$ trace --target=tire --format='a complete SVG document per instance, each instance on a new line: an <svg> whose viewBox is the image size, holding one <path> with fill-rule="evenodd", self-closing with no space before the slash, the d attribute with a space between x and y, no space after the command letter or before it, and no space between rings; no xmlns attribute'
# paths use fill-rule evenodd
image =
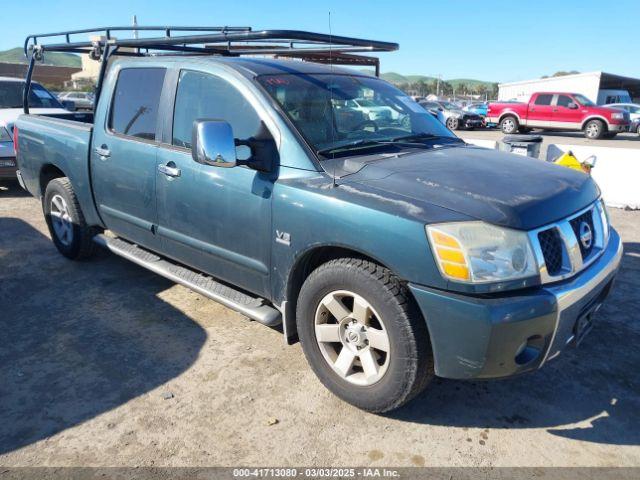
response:
<svg viewBox="0 0 640 480"><path fill-rule="evenodd" d="M98 230L87 225L68 177L62 177L51 180L47 185L43 199L43 209L46 221L52 240L59 252L67 258L77 260L90 257L94 251L94 245L93 238Z"/></svg>
<svg viewBox="0 0 640 480"><path fill-rule="evenodd" d="M595 119L587 122L584 128L584 134L586 138L591 139L601 139L606 132L606 127L604 123L600 120Z"/></svg>
<svg viewBox="0 0 640 480"><path fill-rule="evenodd" d="M501 130L504 134L513 134L517 132L519 128L519 123L516 117L511 115L507 115L500 120L499 126Z"/></svg>
<svg viewBox="0 0 640 480"><path fill-rule="evenodd" d="M460 128L460 124L459 119L458 119L454 117L448 117L446 121L446 126L452 131L457 130Z"/></svg>
<svg viewBox="0 0 640 480"><path fill-rule="evenodd" d="M354 258L342 258L327 262L312 272L302 286L298 299L296 315L299 337L307 360L320 381L339 398L361 409L378 413L386 412L402 406L421 392L434 377L432 354L426 324L415 303L404 285L387 269L370 261ZM359 329L355 318L364 318L364 328ZM341 358L346 351L347 361L341 363L346 368L340 368ZM368 305L369 309L353 308L357 305ZM370 360L372 356L376 365L372 369ZM316 324L325 326L324 334ZM357 311L370 313L359 315ZM342 308L337 308L334 299ZM324 342L317 339L325 336Z"/></svg>

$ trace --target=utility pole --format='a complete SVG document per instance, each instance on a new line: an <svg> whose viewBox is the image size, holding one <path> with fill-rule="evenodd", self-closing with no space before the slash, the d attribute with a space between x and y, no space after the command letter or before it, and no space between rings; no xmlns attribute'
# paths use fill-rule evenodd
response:
<svg viewBox="0 0 640 480"><path fill-rule="evenodd" d="M132 24L134 28L133 33L135 39L137 39L139 38L138 31L136 27L138 26L137 19L137 15L133 15Z"/></svg>

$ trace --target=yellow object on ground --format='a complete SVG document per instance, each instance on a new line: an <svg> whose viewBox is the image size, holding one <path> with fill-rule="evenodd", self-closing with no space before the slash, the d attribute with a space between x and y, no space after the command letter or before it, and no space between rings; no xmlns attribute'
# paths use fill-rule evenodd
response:
<svg viewBox="0 0 640 480"><path fill-rule="evenodd" d="M553 163L563 166L581 171L589 174L594 163L590 162L580 162L570 150L569 150L556 159Z"/></svg>

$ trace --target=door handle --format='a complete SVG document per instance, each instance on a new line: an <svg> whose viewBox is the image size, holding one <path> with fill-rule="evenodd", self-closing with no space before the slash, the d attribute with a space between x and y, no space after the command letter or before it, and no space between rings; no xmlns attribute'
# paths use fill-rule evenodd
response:
<svg viewBox="0 0 640 480"><path fill-rule="evenodd" d="M169 164L163 165L165 164L160 164L157 168L159 172L167 176L172 177L179 177L181 174L181 170L171 165L176 165L172 163L174 162L169 162Z"/></svg>
<svg viewBox="0 0 640 480"><path fill-rule="evenodd" d="M103 159L109 158L111 154L110 151L106 145L102 145L101 147L96 147L94 150L95 153Z"/></svg>

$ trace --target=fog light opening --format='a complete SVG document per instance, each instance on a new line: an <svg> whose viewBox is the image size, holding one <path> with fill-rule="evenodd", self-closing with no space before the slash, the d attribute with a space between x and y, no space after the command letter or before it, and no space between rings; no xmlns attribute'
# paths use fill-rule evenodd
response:
<svg viewBox="0 0 640 480"><path fill-rule="evenodd" d="M516 351L514 360L519 365L525 365L537 360L542 351L543 344L543 340L541 336L536 335L530 337L521 344Z"/></svg>

